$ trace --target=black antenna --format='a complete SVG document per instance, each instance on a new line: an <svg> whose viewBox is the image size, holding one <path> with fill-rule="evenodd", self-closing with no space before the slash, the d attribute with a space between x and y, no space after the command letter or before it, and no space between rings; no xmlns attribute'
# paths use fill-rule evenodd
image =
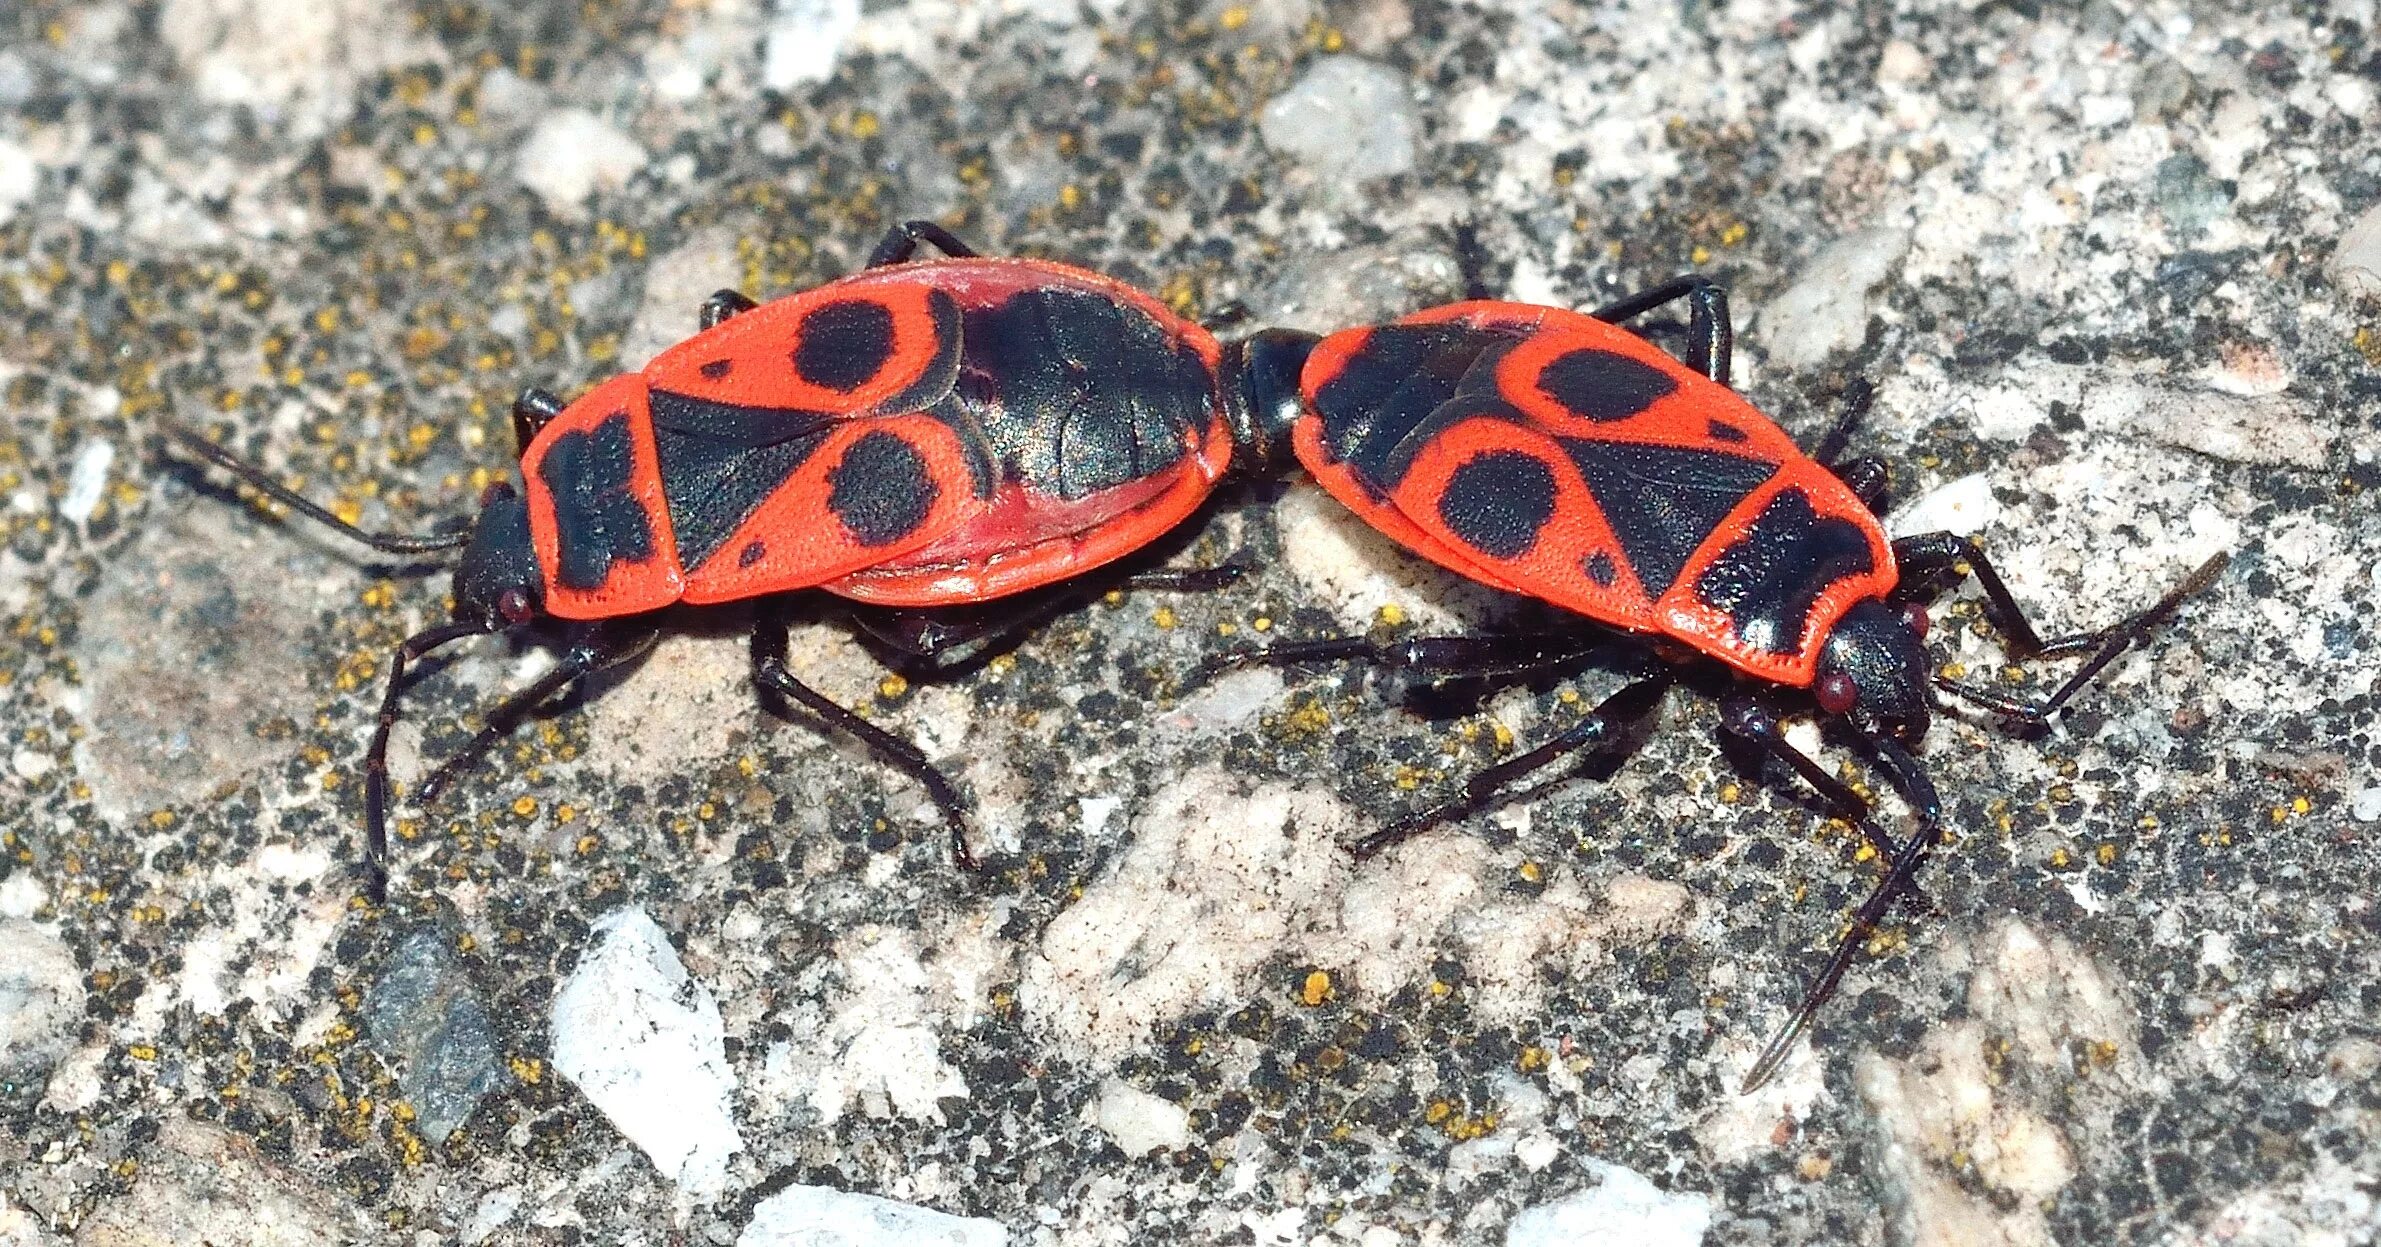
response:
<svg viewBox="0 0 2381 1247"><path fill-rule="evenodd" d="M227 471L259 493L376 550L396 554L420 554L459 548L467 544L471 535L468 531L414 535L369 532L349 523L327 509L275 481L260 468L241 459L190 426L169 418L159 421L159 429L187 451Z"/></svg>

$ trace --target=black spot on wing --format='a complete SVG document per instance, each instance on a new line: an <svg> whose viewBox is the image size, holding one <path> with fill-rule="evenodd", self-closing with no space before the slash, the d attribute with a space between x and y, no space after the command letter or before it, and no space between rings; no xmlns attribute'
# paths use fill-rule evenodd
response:
<svg viewBox="0 0 2381 1247"><path fill-rule="evenodd" d="M733 360L728 358L719 358L700 365L698 371L706 379L719 380L728 376L733 371Z"/></svg>
<svg viewBox="0 0 2381 1247"><path fill-rule="evenodd" d="M876 430L854 440L827 476L829 490L828 506L860 546L885 546L910 535L927 519L940 491L923 456L902 437L890 432Z"/></svg>
<svg viewBox="0 0 2381 1247"><path fill-rule="evenodd" d="M1797 653L1803 646L1810 610L1820 594L1839 579L1875 570L1867 534L1852 521L1818 515L1801 488L1785 488L1768 503L1740 539L1726 548L1694 583L1695 597L1732 618L1738 636L1754 649L1777 654Z"/></svg>
<svg viewBox="0 0 2381 1247"><path fill-rule="evenodd" d="M1617 578L1617 565L1609 554L1599 551L1588 556L1583 562L1582 570L1597 586L1610 588Z"/></svg>
<svg viewBox="0 0 2381 1247"><path fill-rule="evenodd" d="M1437 501L1438 513L1451 532L1463 543L1494 559L1511 559L1526 553L1535 543L1542 528L1552 515L1557 497L1553 472L1537 457L1518 450L1502 450L1476 455L1457 467Z"/></svg>
<svg viewBox="0 0 2381 1247"><path fill-rule="evenodd" d="M1496 361L1519 340L1513 333L1455 324L1424 325L1385 325L1373 328L1362 349L1348 359L1342 369L1312 396L1325 447L1333 460L1348 465L1358 479L1383 495L1395 488L1411 456L1397 453L1412 431L1457 394L1478 389Z"/></svg>
<svg viewBox="0 0 2381 1247"><path fill-rule="evenodd" d="M566 588L585 591L601 588L615 563L642 564L654 555L651 520L632 491L634 449L629 413L620 410L605 418L591 430L566 432L557 437L540 462L539 475L554 503L560 551L556 579Z"/></svg>
<svg viewBox="0 0 2381 1247"><path fill-rule="evenodd" d="M797 377L809 384L847 394L876 377L895 352L894 314L879 302L862 298L829 302L808 311L800 322L798 342L791 356Z"/></svg>
<svg viewBox="0 0 2381 1247"><path fill-rule="evenodd" d="M1536 381L1539 388L1548 397L1584 419L1600 423L1619 422L1638 415L1679 388L1676 380L1662 370L1627 356L1607 350L1583 348L1560 355L1543 367Z"/></svg>
<svg viewBox="0 0 2381 1247"><path fill-rule="evenodd" d="M1576 464L1648 595L1659 596L1674 583L1693 554L1741 500L1777 472L1774 464L1711 451L1561 437L1560 442Z"/></svg>
<svg viewBox="0 0 2381 1247"><path fill-rule="evenodd" d="M739 568L748 568L760 562L766 555L766 544L759 540L754 540L747 543L739 553L737 562Z"/></svg>
<svg viewBox="0 0 2381 1247"><path fill-rule="evenodd" d="M960 412L981 429L1004 476L1041 495L1073 500L1153 475L1178 463L1213 420L1216 385L1208 365L1187 343L1176 341L1158 321L1138 308L1085 290L1025 290L997 304L966 311L961 337L964 343L955 395Z"/></svg>
<svg viewBox="0 0 2381 1247"><path fill-rule="evenodd" d="M651 394L660 471L681 566L691 571L703 565L788 477L817 450L837 421L811 413L712 403L663 390Z"/></svg>

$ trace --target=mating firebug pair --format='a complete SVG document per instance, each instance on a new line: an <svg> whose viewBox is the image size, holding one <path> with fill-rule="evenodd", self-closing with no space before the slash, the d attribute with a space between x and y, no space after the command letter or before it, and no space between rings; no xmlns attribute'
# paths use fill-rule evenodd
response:
<svg viewBox="0 0 2381 1247"><path fill-rule="evenodd" d="M1839 462L1850 419L1812 457L1728 387L1732 338L1723 290L1692 276L1590 314L1478 299L1323 338L1274 329L1228 345L1144 293L1092 272L1044 261L979 257L935 225L913 221L891 231L861 273L765 306L727 290L704 303L696 336L568 403L532 388L514 406L522 485L491 486L468 532L386 536L349 525L183 425L166 426L178 442L262 493L385 553L459 549L451 620L399 644L366 759L367 890L386 889L387 749L410 664L447 642L549 619L562 622L567 646L555 667L489 711L482 732L422 784L425 802L566 686L650 648L665 606L756 599L752 678L924 785L950 825L956 859L972 865L960 794L920 751L798 681L788 670L783 595L814 588L847 600L870 633L926 661L996 642L1064 607L1086 574L1144 549L1195 514L1229 472L1271 473L1294 456L1325 489L1390 538L1462 576L1565 608L1587 622L1551 635L1305 641L1222 657L1221 664L1363 659L1446 676L1522 678L1620 648L1665 660L1548 742L1474 777L1456 798L1359 842L1362 855L1483 806L1503 787L1573 751L1618 745L1656 711L1684 656L1724 664L1745 677L1721 716L1726 731L1793 767L1892 862L1801 1007L1755 1066L1747 1086L1767 1078L1935 842L1941 804L1915 753L1938 689L2036 724L2216 575L2218 555L2152 608L2102 631L2042 640L1972 541L1942 533L1888 540L1873 510L1886 478L1873 459ZM2014 650L2092 656L2049 697L2027 703L1932 676L1920 600L1946 571L1972 569ZM1870 825L1866 800L1783 738L1777 697L1837 719L1915 810L1917 828L1898 842ZM1686 361L1669 356L1617 323L1683 298L1691 309ZM1141 573L1127 583L1188 589L1227 585L1241 569ZM912 260L921 241L946 258Z"/></svg>

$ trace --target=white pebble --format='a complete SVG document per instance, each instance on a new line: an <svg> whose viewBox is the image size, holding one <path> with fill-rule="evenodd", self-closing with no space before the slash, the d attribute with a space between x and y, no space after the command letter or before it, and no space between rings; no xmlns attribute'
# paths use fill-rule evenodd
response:
<svg viewBox="0 0 2381 1247"><path fill-rule="evenodd" d="M785 1189L760 1202L737 1242L737 1247L1005 1247L1010 1238L1005 1227L993 1220L959 1217L911 1204L825 1187L796 1185Z"/></svg>
<svg viewBox="0 0 2381 1247"><path fill-rule="evenodd" d="M2349 800L2349 812L2351 817L2360 822L2381 821L2381 785L2362 789Z"/></svg>
<svg viewBox="0 0 2381 1247"><path fill-rule="evenodd" d="M1993 494L1988 476L1978 472L1946 483L1915 499L1892 517L1890 528L1895 535L1941 532L1970 535L1984 531L1999 519L2002 509Z"/></svg>
<svg viewBox="0 0 2381 1247"><path fill-rule="evenodd" d="M38 169L30 153L22 145L0 138L0 224L4 224L31 200L38 183Z"/></svg>
<svg viewBox="0 0 2381 1247"><path fill-rule="evenodd" d="M80 524L87 522L95 512L104 495L108 472L117 453L111 441L101 438L87 442L77 455L70 471L68 488L58 505L59 514L71 523Z"/></svg>
<svg viewBox="0 0 2381 1247"><path fill-rule="evenodd" d="M1153 1151L1175 1151L1189 1144L1189 1122L1187 1109L1119 1079L1111 1078L1102 1083L1093 1111L1094 1123L1129 1156L1142 1157Z"/></svg>
<svg viewBox="0 0 2381 1247"><path fill-rule="evenodd" d="M1269 147L1307 166L1326 186L1342 186L1406 172L1414 165L1418 129L1410 87L1404 76L1385 66L1351 56L1330 56L1318 62L1295 84L1264 107L1260 119L1260 134Z"/></svg>
<svg viewBox="0 0 2381 1247"><path fill-rule="evenodd" d="M2327 276L2350 298L2381 298L2381 204L2375 204L2353 223L2341 237L2327 266Z"/></svg>
<svg viewBox="0 0 2381 1247"><path fill-rule="evenodd" d="M777 0L763 43L762 85L772 90L783 91L802 84L823 81L831 76L843 49L861 21L860 0Z"/></svg>
<svg viewBox="0 0 2381 1247"><path fill-rule="evenodd" d="M1868 292L1885 280L1909 248L1910 232L1900 227L1878 227L1857 231L1833 242L1815 256L1797 281L1761 311L1761 335L1773 363L1796 369L1815 367L1835 353L1857 347L1864 340L1870 315Z"/></svg>
<svg viewBox="0 0 2381 1247"><path fill-rule="evenodd" d="M630 1142L646 1153L657 1169L699 1200L714 1197L724 1189L729 1158L744 1146L729 1109L736 1082L724 1055L724 1026L715 1000L703 985L691 979L663 932L640 907L615 910L597 921L590 932L596 941L555 996L550 1015L554 1068L572 1081Z"/></svg>
<svg viewBox="0 0 2381 1247"><path fill-rule="evenodd" d="M524 142L516 157L515 178L543 200L549 210L561 215L576 215L596 192L618 190L646 166L649 154L635 140L585 109L565 108L546 114Z"/></svg>
<svg viewBox="0 0 2381 1247"><path fill-rule="evenodd" d="M1504 1247L1696 1247L1703 1242L1712 1220L1712 1204L1708 1195L1664 1192L1630 1168L1589 1160L1588 1168L1601 1179L1598 1185L1562 1199L1521 1211L1508 1226Z"/></svg>

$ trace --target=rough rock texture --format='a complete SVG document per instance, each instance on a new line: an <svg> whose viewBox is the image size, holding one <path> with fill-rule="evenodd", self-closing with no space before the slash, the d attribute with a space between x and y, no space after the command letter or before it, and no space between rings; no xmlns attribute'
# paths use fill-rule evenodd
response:
<svg viewBox="0 0 2381 1247"><path fill-rule="evenodd" d="M2381 1233L2380 731L2381 329L2375 5L2103 0L2087 5L1545 5L1532 0L1095 0L1091 4L690 0L495 5L294 0L24 0L0 7L0 1119L0 1238L16 1241L808 1242L786 1212L848 1192L867 1221L1012 1244L1538 1242L1621 1223L1639 1243L2357 1243ZM984 873L960 877L923 793L752 704L738 608L687 615L660 650L527 725L433 809L400 802L392 904L356 899L361 752L395 641L443 617L446 581L265 513L156 449L161 416L197 421L366 527L417 532L461 516L513 462L507 404L529 382L572 394L687 332L712 288L775 296L850 270L894 220L936 217L989 250L1073 257L1193 311L1328 330L1460 296L1468 225L1488 284L1512 296L1589 307L1694 268L1732 288L1742 389L1813 438L1856 373L1878 388L1854 449L1892 465L1895 527L1973 530L2052 632L2104 622L2224 547L2233 566L2156 644L2119 662L2040 740L1947 712L1925 743L1955 838L1771 1086L1735 1088L1876 868L1801 792L1716 748L1707 686L1676 696L1643 752L1598 782L1564 779L1363 865L1334 846L1560 730L1623 677L1604 668L1467 702L1354 671L1245 671L1194 689L1188 673L1217 649L1346 631L1550 627L1560 619L1403 557L1302 483L1234 488L1168 558L1257 569L1224 593L1098 598L959 680L893 679L828 611L796 626L793 669L945 763L977 800ZM473 641L426 665L391 751L401 782L467 740L480 709L552 663L551 634ZM1935 614L1937 659L2000 680L2006 659L1966 589ZM676 1071L696 1122L649 1093ZM642 1042L674 1065L619 1069Z"/></svg>

